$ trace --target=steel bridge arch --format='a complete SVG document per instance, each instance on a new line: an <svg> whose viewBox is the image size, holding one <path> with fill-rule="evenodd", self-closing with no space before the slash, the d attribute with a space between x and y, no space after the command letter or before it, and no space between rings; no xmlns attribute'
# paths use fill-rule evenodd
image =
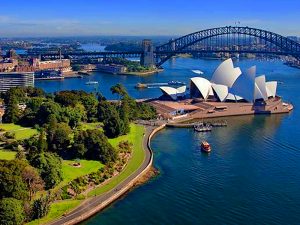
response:
<svg viewBox="0 0 300 225"><path fill-rule="evenodd" d="M173 56L180 52L184 52L184 49L197 43L197 42L217 36L233 34L237 34L246 35L259 38L275 45L281 50L280 54L285 55L289 55L294 57L299 60L300 58L300 44L290 39L276 33L260 29L248 27L234 26L228 26L222 27L208 29L199 31L171 40L167 43L157 47L155 51L157 55L164 55L166 57L157 62L157 66L161 66L165 62Z"/></svg>

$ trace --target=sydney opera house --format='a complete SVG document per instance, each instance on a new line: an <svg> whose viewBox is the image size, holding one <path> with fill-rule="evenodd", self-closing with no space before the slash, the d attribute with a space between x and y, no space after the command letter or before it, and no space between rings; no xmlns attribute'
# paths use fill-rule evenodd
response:
<svg viewBox="0 0 300 225"><path fill-rule="evenodd" d="M158 111L165 115L178 116L188 116L191 111L194 117L208 117L214 117L234 115L283 113L288 112L293 108L291 104L284 103L276 94L277 88L277 81L267 81L265 75L256 75L256 66L252 66L243 73L239 67L234 67L233 61L229 58L221 63L214 72L210 80L203 77L194 77L190 79L189 93L186 92L187 86L182 86L177 88L171 87L160 87L163 94L161 100L153 101L152 105L158 109Z"/></svg>
<svg viewBox="0 0 300 225"><path fill-rule="evenodd" d="M205 101L209 100L223 102L230 101L239 102L237 101L254 102L257 100L266 100L269 98L276 96L277 82L275 81L266 81L265 75L256 76L256 66L250 67L244 74L239 67L234 67L232 60L229 58L220 64L213 74L211 80L201 77L193 77L190 81L190 98L200 98ZM178 88L168 87L159 87L165 96L169 96L170 99L175 100L182 99L188 96L186 93L186 85Z"/></svg>

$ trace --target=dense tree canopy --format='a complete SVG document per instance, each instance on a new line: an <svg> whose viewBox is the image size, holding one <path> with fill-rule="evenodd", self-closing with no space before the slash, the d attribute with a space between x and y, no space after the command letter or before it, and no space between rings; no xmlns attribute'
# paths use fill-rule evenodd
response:
<svg viewBox="0 0 300 225"><path fill-rule="evenodd" d="M97 160L98 160L105 164L110 162L114 162L115 161L117 157L117 153L116 151L108 141L107 137L106 137L102 131L98 130L94 129L96 130L91 130L81 131L77 133L74 139L74 150L77 157L84 157L88 159Z"/></svg>
<svg viewBox="0 0 300 225"><path fill-rule="evenodd" d="M25 217L22 201L18 200L14 198L4 198L0 200L0 224L3 225L18 225L23 224Z"/></svg>
<svg viewBox="0 0 300 225"><path fill-rule="evenodd" d="M11 197L16 198L14 199L24 200L28 199L29 194L27 186L22 177L22 173L23 171L28 165L25 161L19 160L11 160L9 161L4 160L0 161L0 198Z"/></svg>
<svg viewBox="0 0 300 225"><path fill-rule="evenodd" d="M31 159L30 163L33 167L37 168L39 172L42 179L44 180L46 189L49 189L53 187L59 183L62 179L62 170L61 172L62 165L61 160L56 154L48 152L42 152Z"/></svg>

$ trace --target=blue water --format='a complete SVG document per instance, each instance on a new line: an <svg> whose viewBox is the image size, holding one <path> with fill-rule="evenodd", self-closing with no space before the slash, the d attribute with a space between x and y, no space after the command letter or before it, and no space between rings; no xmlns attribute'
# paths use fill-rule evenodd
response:
<svg viewBox="0 0 300 225"><path fill-rule="evenodd" d="M158 88L151 88L138 90L133 87L139 82L144 83L156 83L167 82L172 80L176 80L188 83L190 78L196 76L191 70L199 69L205 73L202 76L209 78L217 66L220 64L221 60L204 60L188 58L174 58L164 64L164 71L160 73L148 76L136 76L132 75L128 76L124 75L116 75L98 72L93 73L92 75L81 79L79 78L66 79L63 81L36 81L35 85L42 88L48 92L53 92L61 90L67 90L78 89L90 92L99 91L109 99L115 99L118 97L112 95L110 91L110 87L117 83L122 83L127 89L130 95L136 98L146 98L159 97L161 93ZM236 65L238 65L245 69L253 65L257 65L258 74L266 74L267 79L285 80L287 76L291 79L300 74L300 70L286 66L280 61L271 62L255 60L241 60L236 62ZM98 81L99 85L94 86L84 84L88 81ZM283 91L282 86L286 86L284 84L279 87L279 95ZM284 97L290 97L285 94Z"/></svg>
<svg viewBox="0 0 300 225"><path fill-rule="evenodd" d="M196 133L191 129L166 129L157 134L153 139L152 144L154 151L154 163L161 173L158 177L144 185L137 188L115 203L83 224L93 225L100 224L106 225L111 224L202 224L300 224L300 130L299 123L300 113L298 109L300 105L300 70L288 67L279 61L243 60L235 63L244 68L257 64L258 74L266 74L268 80L281 80L283 84L278 85L278 92L285 100L293 103L295 107L293 113L282 115L235 117L227 118L228 128L216 128L210 133ZM214 69L221 61L213 60L187 59L178 58L165 64L165 71L161 74L142 78L134 76L121 76L96 73L93 78L101 82L99 89L108 97L113 97L109 91L109 87L116 82L122 82L127 88L131 95L138 98L151 97L156 97L160 95L159 89L146 89L142 91L135 90L133 86L138 82L163 82L171 80L178 80L187 82L190 77L194 76L191 69L199 69L205 72L204 76L209 78ZM61 82L53 82L48 86L49 82L43 82L36 84L50 91L67 88L71 89L75 87L87 90L91 88L81 84L81 80L68 80ZM211 143L212 151L209 155L203 154L199 149L199 142L204 139Z"/></svg>

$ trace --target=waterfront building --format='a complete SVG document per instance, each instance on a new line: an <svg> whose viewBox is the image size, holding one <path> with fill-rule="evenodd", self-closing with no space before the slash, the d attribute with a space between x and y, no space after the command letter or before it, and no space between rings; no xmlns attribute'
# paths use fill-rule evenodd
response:
<svg viewBox="0 0 300 225"><path fill-rule="evenodd" d="M12 59L8 58L8 59L1 60L0 63L0 72L9 72L13 70L14 70L14 69L18 64L18 60L14 59Z"/></svg>
<svg viewBox="0 0 300 225"><path fill-rule="evenodd" d="M34 70L68 70L71 68L71 64L70 59L61 59L55 60L41 61L41 60L37 58L33 58L31 61L31 65L36 69Z"/></svg>
<svg viewBox="0 0 300 225"><path fill-rule="evenodd" d="M96 70L108 73L117 74L121 74L127 72L127 70L126 66L114 64L97 64L96 66Z"/></svg>
<svg viewBox="0 0 300 225"><path fill-rule="evenodd" d="M83 65L79 65L79 69L82 71L92 71L96 69L96 65L92 64L81 64Z"/></svg>
<svg viewBox="0 0 300 225"><path fill-rule="evenodd" d="M11 88L14 87L23 87L34 86L34 73L32 72L12 72L8 73L0 73L0 92L5 92Z"/></svg>
<svg viewBox="0 0 300 225"><path fill-rule="evenodd" d="M246 72L242 73L239 67L235 68L233 64L232 59L229 58L220 64L214 72L210 81L204 78L200 77L195 77L191 78L190 83L190 94L192 98L200 98L205 101L208 99L213 99L221 102L228 101L244 101L248 102L263 101L276 96L277 82L275 81L266 81L265 75L256 76L256 66L250 67Z"/></svg>

